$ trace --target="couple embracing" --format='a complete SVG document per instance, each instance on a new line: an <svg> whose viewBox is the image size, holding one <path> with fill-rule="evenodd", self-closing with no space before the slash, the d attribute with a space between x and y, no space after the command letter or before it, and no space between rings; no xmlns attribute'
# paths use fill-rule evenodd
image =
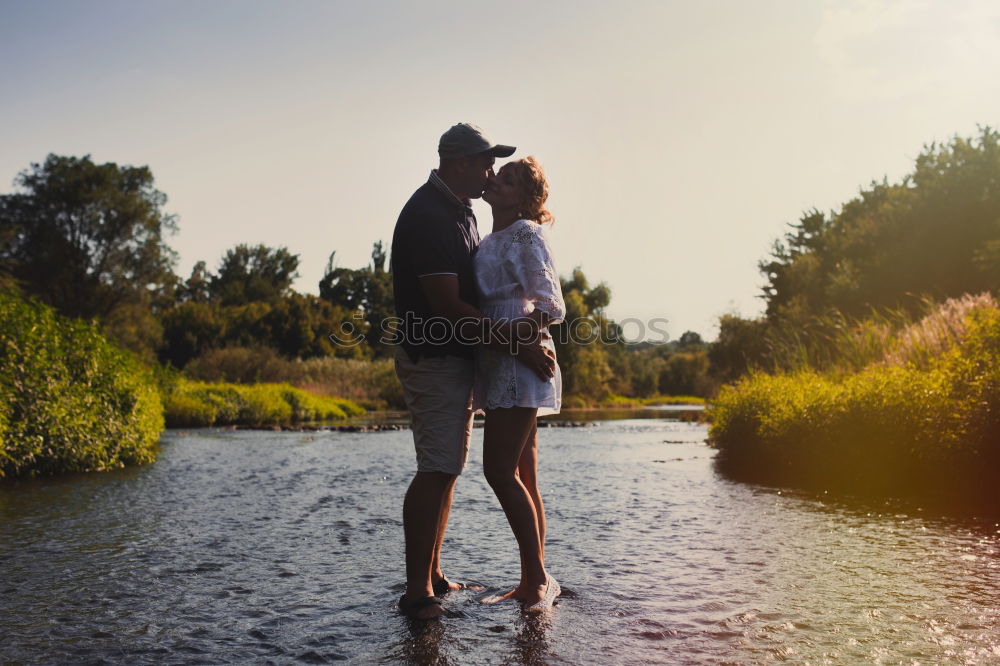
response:
<svg viewBox="0 0 1000 666"><path fill-rule="evenodd" d="M483 468L514 533L520 555L521 577L518 586L500 598L522 601L530 613L549 609L561 590L544 565L545 512L537 484L537 415L560 411L561 379L548 326L566 316L559 280L542 226L553 219L545 206L549 188L540 165L532 157L508 162L495 172L496 159L510 157L516 148L494 143L478 126L460 122L440 136L439 166L403 207L393 234L391 257L396 314L403 321L402 342L396 353L396 368L411 416L418 469L407 491L403 509L407 585L398 607L408 617L427 620L446 613L440 597L462 585L448 581L441 568L441 548L449 515L455 483L467 460L474 412L485 411ZM481 241L470 200L481 197L492 207L493 232Z"/></svg>

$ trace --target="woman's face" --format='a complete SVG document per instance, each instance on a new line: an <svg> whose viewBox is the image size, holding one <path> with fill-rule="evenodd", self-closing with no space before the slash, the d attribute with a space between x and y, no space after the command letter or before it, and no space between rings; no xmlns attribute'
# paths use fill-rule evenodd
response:
<svg viewBox="0 0 1000 666"><path fill-rule="evenodd" d="M488 180L482 199L495 208L514 209L519 208L526 198L524 191L514 176L514 169L507 164Z"/></svg>

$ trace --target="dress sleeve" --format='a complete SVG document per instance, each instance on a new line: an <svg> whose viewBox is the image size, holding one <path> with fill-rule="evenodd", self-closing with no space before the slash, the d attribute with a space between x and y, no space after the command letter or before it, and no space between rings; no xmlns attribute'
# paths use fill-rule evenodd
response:
<svg viewBox="0 0 1000 666"><path fill-rule="evenodd" d="M566 312L558 276L550 247L539 226L530 222L523 222L521 228L514 232L511 243L511 258L515 274L528 300L538 309L548 314L554 324L564 319Z"/></svg>

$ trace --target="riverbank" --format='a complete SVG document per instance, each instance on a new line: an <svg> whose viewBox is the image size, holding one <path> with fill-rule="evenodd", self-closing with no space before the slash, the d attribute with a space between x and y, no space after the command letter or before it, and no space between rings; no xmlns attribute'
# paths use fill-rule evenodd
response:
<svg viewBox="0 0 1000 666"><path fill-rule="evenodd" d="M858 372L842 376L805 369L792 373L771 375L757 371L721 391L710 410L711 425L709 442L719 450L718 467L736 479L864 496L913 498L966 511L996 513L1000 510L1000 412L1000 310L994 307L968 312L960 339L936 355L924 354L919 362L911 358L900 364L876 363Z"/></svg>

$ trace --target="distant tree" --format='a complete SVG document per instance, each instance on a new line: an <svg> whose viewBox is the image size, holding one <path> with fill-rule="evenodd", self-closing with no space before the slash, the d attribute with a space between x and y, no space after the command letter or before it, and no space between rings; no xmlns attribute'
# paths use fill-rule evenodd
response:
<svg viewBox="0 0 1000 666"><path fill-rule="evenodd" d="M21 191L0 196L0 266L27 290L66 315L104 318L122 304L146 304L152 293L172 282L176 254L164 242L164 234L176 231L175 216L162 212L167 196L153 187L154 179L148 167L120 166L114 163L95 164L88 155L81 158L50 154L42 164L34 163L14 181Z"/></svg>
<svg viewBox="0 0 1000 666"><path fill-rule="evenodd" d="M780 242L776 242L770 257L758 265L768 281L763 289L768 321L800 322L835 311L850 317L863 317L874 308L912 308L921 301L913 295L926 295L941 299L997 288L1000 260L1000 136L998 132L986 126L973 139L954 138L948 144L929 144L916 159L913 171L898 183L874 182L837 212L827 215L815 210L805 213Z"/></svg>
<svg viewBox="0 0 1000 666"><path fill-rule="evenodd" d="M658 388L660 393L668 395L706 395L708 383L707 377L708 363L707 354L703 351L695 352L681 352L671 355L665 362L659 374Z"/></svg>
<svg viewBox="0 0 1000 666"><path fill-rule="evenodd" d="M205 261L198 261L193 268L190 276L179 290L179 300L201 303L206 303L210 301L212 297L212 284L213 276L207 269Z"/></svg>
<svg viewBox="0 0 1000 666"><path fill-rule="evenodd" d="M733 314L726 314L719 318L720 330L716 341L711 344L708 351L709 371L712 377L721 383L733 381L753 367L760 367L765 364L768 354L768 323L764 318L755 320L745 319Z"/></svg>
<svg viewBox="0 0 1000 666"><path fill-rule="evenodd" d="M192 359L209 350L222 346L227 327L220 309L216 306L210 304L193 302L184 302L162 313L160 319L163 329L163 338L164 344L159 353L160 362L169 363L177 368L182 368Z"/></svg>
<svg viewBox="0 0 1000 666"><path fill-rule="evenodd" d="M565 321L550 328L556 344L557 355L563 378L564 392L585 396L591 399L600 399L615 391L625 393L633 391L620 326L603 315L603 309L610 303L611 291L604 282L592 287L580 267L575 267L569 279L560 279L566 310Z"/></svg>
<svg viewBox="0 0 1000 666"><path fill-rule="evenodd" d="M262 245L250 246L241 244L227 251L216 274L209 279L209 290L213 298L223 305L239 305L254 302L273 302L290 295L292 282L299 276L297 270L299 262L298 255L293 255L285 248L272 248Z"/></svg>
<svg viewBox="0 0 1000 666"><path fill-rule="evenodd" d="M364 326L364 334L368 345L377 356L385 356L391 353L391 348L378 342L383 333L383 322L394 316L394 309L391 273L385 270L387 258L383 243L379 241L374 244L371 255L371 262L367 267L359 269L335 268L335 252L330 255L324 276L319 285L320 297L335 306L359 312Z"/></svg>
<svg viewBox="0 0 1000 666"><path fill-rule="evenodd" d="M678 346L682 349L686 349L702 347L704 343L699 333L692 331L687 331L682 334L678 340Z"/></svg>

